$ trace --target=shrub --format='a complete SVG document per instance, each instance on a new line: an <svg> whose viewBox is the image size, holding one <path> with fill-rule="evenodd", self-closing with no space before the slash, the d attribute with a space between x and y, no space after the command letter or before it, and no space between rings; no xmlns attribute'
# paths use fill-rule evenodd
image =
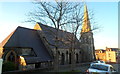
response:
<svg viewBox="0 0 120 74"><path fill-rule="evenodd" d="M14 63L9 61L8 62L4 62L2 68L2 70L3 72L8 71L12 71L16 69L16 67Z"/></svg>

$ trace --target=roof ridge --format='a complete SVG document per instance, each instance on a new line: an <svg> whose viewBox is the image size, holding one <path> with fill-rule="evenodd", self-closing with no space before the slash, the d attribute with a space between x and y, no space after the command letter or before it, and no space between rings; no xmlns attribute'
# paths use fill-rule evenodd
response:
<svg viewBox="0 0 120 74"><path fill-rule="evenodd" d="M36 22L41 26L42 25L48 27L55 29L57 29L51 26L46 25L39 22ZM60 29L58 30L60 31L67 32L68 33L73 34L73 33Z"/></svg>
<svg viewBox="0 0 120 74"><path fill-rule="evenodd" d="M23 28L22 29L32 30L36 30L34 29L28 28L26 27L19 26L15 29Z"/></svg>

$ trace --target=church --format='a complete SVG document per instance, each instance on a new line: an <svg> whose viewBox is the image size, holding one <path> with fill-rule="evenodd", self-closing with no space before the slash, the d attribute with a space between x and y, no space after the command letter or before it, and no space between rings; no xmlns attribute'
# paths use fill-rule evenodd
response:
<svg viewBox="0 0 120 74"><path fill-rule="evenodd" d="M57 29L54 28L38 22L35 25L33 29L31 29L23 27L18 26L15 30L0 43L0 48L2 49L3 53L1 57L2 59L3 57L4 62L10 61L14 63L16 65L16 69L19 70L23 70L39 68L43 68L52 66L65 65L69 65L74 63L75 64L81 63L90 62L95 60L95 53L94 42L93 33L91 29L89 17L87 7L85 4L84 9L84 19L83 21L80 39L78 41L77 37L72 34L72 33L61 30L60 29L58 34L59 40L58 38L59 42L57 42L57 49L56 51L56 46L53 45L56 45L55 35L54 35L57 30ZM75 37L74 39L75 43L74 46L75 46L74 50L71 50L71 42L68 40L71 40L71 37ZM57 63L57 64L55 63L56 61ZM56 57L57 55L57 59Z"/></svg>

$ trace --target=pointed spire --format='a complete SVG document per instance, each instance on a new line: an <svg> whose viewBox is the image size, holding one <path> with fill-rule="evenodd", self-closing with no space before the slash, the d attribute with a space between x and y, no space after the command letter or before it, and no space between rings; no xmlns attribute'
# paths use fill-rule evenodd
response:
<svg viewBox="0 0 120 74"><path fill-rule="evenodd" d="M91 30L91 28L89 18L87 7L85 2L84 7L84 14L82 26L82 30L81 33L86 32L92 31Z"/></svg>

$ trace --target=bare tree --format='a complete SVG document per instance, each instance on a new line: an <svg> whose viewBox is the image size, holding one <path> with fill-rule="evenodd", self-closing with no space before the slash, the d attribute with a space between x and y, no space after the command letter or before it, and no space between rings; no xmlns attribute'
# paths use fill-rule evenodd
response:
<svg viewBox="0 0 120 74"><path fill-rule="evenodd" d="M71 35L67 35L68 40L67 38L69 44L70 43L71 44L70 48L71 58L73 58L69 61L71 61L71 70L74 70L75 64L75 58L74 51L76 47L76 45L78 42L77 35L79 27L82 25L83 17L83 13L82 8L83 6L82 5L74 8L73 9L74 12L71 13L74 13L70 16L72 16L72 21L74 21L74 23L71 23L68 25L67 26L65 24L64 26L66 26L66 29L66 31L68 26L70 28L69 30L71 33ZM78 44L78 46L79 46L79 45Z"/></svg>
<svg viewBox="0 0 120 74"><path fill-rule="evenodd" d="M59 37L58 38L59 30L60 29L64 26L66 26L66 27L71 24L77 24L75 32L75 36L77 32L77 30L79 27L82 20L83 15L80 14L82 14L81 12L81 8L82 6L80 2L62 2L62 0L58 2L56 0L53 2L35 2L35 5L36 3L38 7L34 12L30 12L29 15L29 17L27 21L28 22L40 22L46 24L50 24L54 25L54 28L58 31L53 35L55 35L56 43L55 45L54 45L56 49L55 60L56 58L54 65L55 63L55 69L58 70L58 47ZM72 48L71 51L73 51Z"/></svg>
<svg viewBox="0 0 120 74"><path fill-rule="evenodd" d="M35 2L35 4L36 4L38 8L37 9L33 11L28 14L29 18L28 18L27 22L40 22L44 24L50 24L54 26L54 27L57 31L58 32L53 32L53 34L55 37L55 41L56 41L54 45L49 43L50 42L46 40L50 46L51 45L54 46L56 50L56 53L54 57L55 58L54 63L55 66L54 67L57 72L58 70L58 63L59 65L58 56L58 49L59 45L58 44L60 40L59 35L59 29L61 29L72 32L73 35L72 36L68 36L68 40L71 44L71 48L70 51L72 56L70 57L74 58L74 55L73 57L76 42L76 38L78 31L78 30L80 27L82 23L83 17L83 10L82 12L83 3L77 2L64 2L61 0L58 3L56 0L53 2ZM71 60L71 63L74 64L74 60ZM72 65L71 67L73 67Z"/></svg>
<svg viewBox="0 0 120 74"><path fill-rule="evenodd" d="M70 23L70 24L66 26L67 25L63 25L63 26L65 30L69 30L70 31L72 35L67 35L68 40L67 38L68 42L68 43L65 44L71 43L71 47L70 45L71 49L70 47L71 58L72 56L71 62L72 62L71 66L71 70L73 70L75 66L75 60L74 49L75 51L77 44L79 46L81 45L77 43L79 43L77 37L79 33L80 36L80 27L82 24L84 19L83 16L84 16L82 10L83 12L82 8L83 6L82 4L79 8L75 7L77 8L73 8L74 11L72 15L71 14L72 18L72 21L74 21L74 23ZM91 31L93 31L98 29L101 27L95 26L93 25ZM90 20L92 20L94 15L92 11L88 14L90 15ZM94 20L92 23L92 25L94 23L95 24ZM71 29L66 28L68 27Z"/></svg>

